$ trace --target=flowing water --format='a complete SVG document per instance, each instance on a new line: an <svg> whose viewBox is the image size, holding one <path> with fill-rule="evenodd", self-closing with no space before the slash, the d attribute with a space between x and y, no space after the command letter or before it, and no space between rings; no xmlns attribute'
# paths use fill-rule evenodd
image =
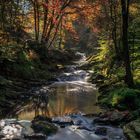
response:
<svg viewBox="0 0 140 140"><path fill-rule="evenodd" d="M84 70L79 69L79 66L86 62L86 58L84 54L82 53L78 53L76 54L81 56L81 59L79 61L75 61L73 65L69 65L65 66L64 72L56 79L59 79L48 87L42 86L41 88L43 89L48 88L49 101L48 106L46 103L46 106L44 105L43 109L40 106L30 108L30 107L32 103L30 101L29 107L27 104L27 107L19 114L19 118L22 119L33 119L34 115L38 113L42 113L44 112L40 110L45 110L43 111L49 116L62 116L67 114L76 113L82 112L87 114L92 113L97 113L101 111L99 107L95 105L97 101L98 93L97 89L96 89L95 85L92 84L88 82L88 79L91 73Z"/></svg>
<svg viewBox="0 0 140 140"><path fill-rule="evenodd" d="M86 59L85 55L81 53L76 53L82 57L79 61L75 61L73 65L69 65L65 66L64 70L57 78L57 80L50 85L49 86L45 86L45 85L39 88L33 88L33 92L34 92L33 96L30 100L25 106L22 111L18 112L18 115L19 119L32 120L35 116L36 115L41 114L52 117L57 120L58 119L62 120L66 118L72 119L74 123L76 124L67 126L64 128L59 128L57 134L48 137L47 140L125 140L123 132L124 131L120 128L109 126L104 126L98 125L93 123L93 118L91 119L83 116L82 114L84 114L97 113L102 111L96 104L98 95L98 91L94 85L88 82L88 78L90 77L90 72L80 69L80 65L86 63ZM102 129L98 131L101 131L105 129L107 131L105 135L99 134L95 134L96 129Z"/></svg>

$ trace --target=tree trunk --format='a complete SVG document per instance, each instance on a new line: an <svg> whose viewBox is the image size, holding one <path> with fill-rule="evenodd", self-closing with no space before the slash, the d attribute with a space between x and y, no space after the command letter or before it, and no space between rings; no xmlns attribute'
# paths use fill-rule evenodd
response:
<svg viewBox="0 0 140 140"><path fill-rule="evenodd" d="M125 72L125 82L128 86L129 87L133 87L134 83L133 82L133 78L131 70L130 59L129 49L128 40L128 22L129 10L129 6L130 0L121 0L122 12L122 29L123 33L122 37L123 51L124 58Z"/></svg>

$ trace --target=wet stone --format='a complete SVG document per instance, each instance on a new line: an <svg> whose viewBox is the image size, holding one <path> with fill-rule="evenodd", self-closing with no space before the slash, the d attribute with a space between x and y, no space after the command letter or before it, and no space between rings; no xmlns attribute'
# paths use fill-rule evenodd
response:
<svg viewBox="0 0 140 140"><path fill-rule="evenodd" d="M105 136L107 135L107 128L103 127L98 127L97 129L96 127L95 134Z"/></svg>
<svg viewBox="0 0 140 140"><path fill-rule="evenodd" d="M67 126L73 125L73 120L71 118L67 117L55 117L57 118L53 118L52 121L54 123L58 125L62 128L66 127Z"/></svg>
<svg viewBox="0 0 140 140"><path fill-rule="evenodd" d="M30 135L24 136L24 139L26 140L45 140L46 139L46 135L40 134L32 134L34 135Z"/></svg>
<svg viewBox="0 0 140 140"><path fill-rule="evenodd" d="M67 126L63 125L60 125L60 128L65 128Z"/></svg>
<svg viewBox="0 0 140 140"><path fill-rule="evenodd" d="M80 120L74 120L73 123L74 121L74 125L81 125L82 121Z"/></svg>
<svg viewBox="0 0 140 140"><path fill-rule="evenodd" d="M47 135L51 135L49 134L56 133L57 132L57 128L51 121L51 119L43 116L37 116L37 118L36 116L32 122L31 128L33 129L35 133L41 133Z"/></svg>
<svg viewBox="0 0 140 140"><path fill-rule="evenodd" d="M33 121L45 121L52 122L52 119L44 116L39 115L35 117Z"/></svg>
<svg viewBox="0 0 140 140"><path fill-rule="evenodd" d="M33 132L30 127L30 121L23 120L19 121L15 119L4 119L6 120L1 120L0 123L0 129L1 127L0 135L0 139L3 140L23 140L23 136L26 134L27 136L31 131L31 133Z"/></svg>

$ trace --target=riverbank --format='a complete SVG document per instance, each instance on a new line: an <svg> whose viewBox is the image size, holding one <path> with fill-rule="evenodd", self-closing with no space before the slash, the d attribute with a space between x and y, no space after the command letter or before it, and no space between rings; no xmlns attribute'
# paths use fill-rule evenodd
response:
<svg viewBox="0 0 140 140"><path fill-rule="evenodd" d="M104 66L104 62L98 60L96 54L88 54L89 56L87 59L87 63L81 66L82 68L83 69L92 71L92 74L89 80L91 83L96 84L97 87L99 92L98 102L97 104L106 111L105 112L96 115L100 118L96 120L98 123L119 126L123 128L124 132L126 135L128 140L135 140L133 139L139 140L140 134L138 129L139 123L136 126L136 122L139 122L140 110L139 111L140 103L140 93L139 74L135 73L134 77L134 81L135 85L134 84L133 88L128 88L126 84L125 85L124 77L123 66L118 67L113 72L113 70L107 73L108 68L105 69L103 66Z"/></svg>
<svg viewBox="0 0 140 140"><path fill-rule="evenodd" d="M72 64L66 65L61 69L61 73L59 73L59 76L54 78L49 81L51 82L45 81L39 82L39 81L25 82L28 88L30 88L29 83L31 82L31 87L30 92L26 92L26 94L19 95L18 99L19 103L15 105L16 110L10 109L14 112L8 114L14 117L16 113L21 120L14 119L14 122L9 123L5 125L2 128L3 131L7 130L7 125L10 125L10 133L13 129L13 123L16 128L21 121L28 125L29 127L33 129L32 133L27 135L26 136L23 132L20 136L21 139L22 135L28 139L40 137L41 140L46 138L46 136L51 140L53 139L62 140L68 132L67 138L71 140L72 135L74 139L95 139L95 140L116 138L120 140L124 140L124 136L121 128L117 128L116 126L112 126L112 124L101 124L97 122L102 116L96 116L88 117L88 114L93 114L99 113L101 111L97 105L96 106L97 100L97 91L96 86L88 82L89 77L90 73L86 71L81 69L80 66L85 62L86 58L84 54L80 54L80 60L76 61ZM23 121L28 118L30 115L31 121ZM52 115L52 118L43 118L46 116ZM77 113L82 112L87 113L86 115ZM41 113L44 116L35 117ZM38 133L44 134L41 137ZM50 134L55 134L49 137ZM48 103L49 103L49 107L47 109ZM34 86L36 82L36 88ZM20 97L22 97L22 103ZM25 132L29 132L27 129ZM56 133L57 129L59 131ZM49 100L48 102L48 98L49 96ZM23 129L21 126L21 130ZM17 113L22 112L19 114Z"/></svg>
<svg viewBox="0 0 140 140"><path fill-rule="evenodd" d="M84 128L84 133L88 133L83 137L89 137L89 139L97 139L104 138L109 139L111 138L107 132L105 136L104 134L105 132L109 131L109 132L117 127L123 127L126 134L128 138L132 138L133 134L129 134L131 126L128 123L138 118L139 113L137 109L133 110L132 105L127 104L127 102L120 104L118 102L114 102L117 104L112 104L113 98L112 94L115 95L119 95L120 93L114 93L115 88L122 93L126 91L126 98L130 91L130 98L134 90L137 98L138 91L133 89L131 90L127 90L123 83L119 82L111 81L107 78L102 75L93 74L86 66L86 70L83 70L87 64L86 57L82 54L75 55L72 51L71 53L63 52L59 52L58 57L51 55L49 60L54 62L52 66L49 66L49 69L43 69L43 71L46 71L44 77L39 79L37 78L32 79L29 77L28 79L24 78L16 79L12 77L5 78L4 76L1 76L1 91L5 94L1 94L1 118L10 117L20 117L21 120L14 121L15 126L21 121L29 117L29 120L33 120L34 116L32 116L32 113L36 116L39 115L39 112L42 111L42 115L52 115L62 116L59 125L55 122L43 122L39 120L36 123L35 128L42 127L43 131L45 131L44 136L49 134L58 130L57 134L49 138L52 139L61 139L67 133L71 131L71 135L73 135L75 139L80 138L75 132L75 128L78 133L83 133ZM65 118L70 118L71 116L66 116L64 115L76 112L80 110L86 114L85 116L90 118L95 123L86 124L81 126L82 121L81 120L82 116L76 116L76 117L80 123L77 125L72 126L74 123L64 122ZM56 96L59 92L58 96L59 100L57 102L53 96L49 97L51 101L56 102L54 105L54 102L52 108L47 108L48 102L48 94L52 94L52 91ZM98 103L95 97L89 96L91 92L96 92L95 88L94 83L97 86L100 93L98 99ZM102 113L98 113L100 109L97 108L95 104L97 104L107 110ZM96 125L91 133L87 125ZM70 125L65 129L57 129L61 127L65 128L68 123ZM124 139L123 137L117 134L119 140ZM64 53L66 56L62 59L60 56ZM37 136L36 133L32 137L45 137L43 136ZM84 101L87 97L88 104L85 104ZM58 111L53 108L58 109L58 103L60 107ZM73 110L78 106L79 106L78 110ZM88 120L88 118L84 118L84 122ZM92 103L94 100L94 104L90 104L90 99ZM125 110L125 107L131 109L129 110ZM68 94L70 95L70 97L64 96ZM108 131L108 126L112 128ZM56 129L54 124L58 125ZM27 113L29 109L31 113ZM96 130L98 134L95 136ZM92 84L87 82L89 80ZM61 92L63 93L61 98ZM63 97L66 102L63 101ZM71 101L75 99L75 102ZM54 127L55 131L52 131ZM28 134L28 138L31 136ZM79 62L79 57L81 59ZM91 74L93 76L90 78ZM124 90L119 90L124 88ZM22 113L19 115L20 111ZM103 130L103 135L101 134ZM70 121L73 122L73 119ZM100 126L100 129L97 127ZM26 110L25 112L22 110ZM51 90L51 92L48 91ZM63 104L60 103L63 102ZM30 124L31 127L31 121Z"/></svg>
<svg viewBox="0 0 140 140"><path fill-rule="evenodd" d="M93 83L97 85L99 93L98 101L98 105L102 107L106 110L103 114L99 114L99 119L97 119L98 124L99 123L106 124L118 125L122 127L126 135L128 140L139 140L140 134L140 132L138 128L139 124L139 120L140 112L139 108L140 106L139 102L140 100L140 92L139 83L136 82L134 87L132 88L128 88L124 83L124 79L119 79L119 77L115 77L115 75L105 76L103 74L97 73L95 71L92 76L90 80ZM90 65L91 64L87 64L85 68L87 67L91 69L95 66L96 68L96 64Z"/></svg>
<svg viewBox="0 0 140 140"><path fill-rule="evenodd" d="M22 106L22 105L26 99L30 96L30 89L33 87L39 87L43 85L51 84L53 82L57 80L56 78L63 70L63 66L68 63L72 63L73 60L76 60L80 57L77 55L75 55L74 51L70 50L51 50L49 54L42 61L41 58L35 54L31 54L35 56L31 58L27 58L30 56L24 54L24 56L19 58L17 57L18 60L10 60L4 59L1 61L1 66L4 62L3 68L2 66L0 70L1 73L0 78L0 117L2 118L8 116L14 115L14 110L17 106ZM7 63L5 63L6 60Z"/></svg>

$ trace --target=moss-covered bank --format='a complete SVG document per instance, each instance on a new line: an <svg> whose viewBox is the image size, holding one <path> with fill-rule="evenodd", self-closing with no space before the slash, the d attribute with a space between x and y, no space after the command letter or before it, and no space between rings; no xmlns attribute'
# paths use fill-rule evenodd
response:
<svg viewBox="0 0 140 140"><path fill-rule="evenodd" d="M16 57L12 57L12 59L8 59L3 57L4 58L0 60L0 115L1 117L6 116L4 115L10 116L12 112L17 105L22 105L25 101L29 93L29 89L33 87L37 87L42 85L45 84L45 85L56 80L57 80L56 77L59 73L63 71L63 66L69 63L72 63L73 60L78 58L72 50L60 50L54 49L56 50L50 50L42 59L42 56L38 53L32 50L33 51L22 52L22 51L17 54Z"/></svg>

